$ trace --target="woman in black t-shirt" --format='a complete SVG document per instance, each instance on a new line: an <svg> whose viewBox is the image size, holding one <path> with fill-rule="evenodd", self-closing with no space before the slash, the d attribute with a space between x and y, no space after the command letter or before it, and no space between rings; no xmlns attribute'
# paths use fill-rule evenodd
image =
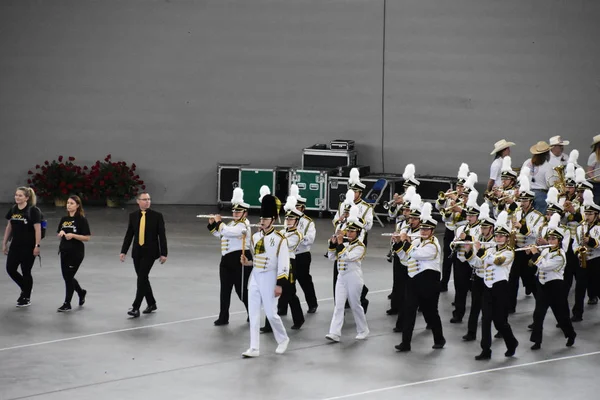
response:
<svg viewBox="0 0 600 400"><path fill-rule="evenodd" d="M26 307L31 304L30 299L33 285L33 281L31 272L35 259L40 253L41 231L41 212L36 206L36 196L34 190L28 187L18 187L15 193L15 205L6 213L7 224L3 240L3 253L7 255L6 270L9 275L21 289L21 293L17 301L17 307ZM17 272L20 265L21 273ZM10 240L10 248L7 247Z"/></svg>
<svg viewBox="0 0 600 400"><path fill-rule="evenodd" d="M82 306L85 302L87 291L83 289L75 278L75 275L84 258L85 249L83 242L89 241L91 235L88 223L82 205L81 200L78 196L74 195L69 197L66 207L67 211L67 216L62 217L59 223L57 231L58 235L61 239L59 247L60 258L62 274L65 282L66 291L64 304L56 310L59 312L66 312L71 310L71 301L75 290L79 297L79 305Z"/></svg>

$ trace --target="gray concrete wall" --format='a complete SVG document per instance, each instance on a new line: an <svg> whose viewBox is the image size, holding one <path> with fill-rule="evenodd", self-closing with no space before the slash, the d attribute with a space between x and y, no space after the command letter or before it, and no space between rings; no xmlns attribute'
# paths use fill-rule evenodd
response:
<svg viewBox="0 0 600 400"><path fill-rule="evenodd" d="M417 0L387 1L386 30L385 134L382 139L383 1L344 0L128 1L6 0L0 3L0 201L11 201L14 187L23 183L28 169L43 160L73 154L81 163L91 163L111 152L114 158L137 163L157 203L207 204L216 202L216 163L246 162L258 167L300 164L302 147L337 138L356 139L361 164L372 165L372 170L401 173L407 161L416 163L418 173L455 175L461 161L467 161L483 178L487 173L493 141L506 136L522 145L514 153L515 163L524 161L531 143L561 133L586 155L591 137L600 130L600 98L599 3L591 1L523 0Z"/></svg>

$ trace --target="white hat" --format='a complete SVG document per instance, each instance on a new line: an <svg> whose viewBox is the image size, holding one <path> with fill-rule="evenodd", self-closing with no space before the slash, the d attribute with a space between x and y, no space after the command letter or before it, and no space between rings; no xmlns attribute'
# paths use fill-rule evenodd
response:
<svg viewBox="0 0 600 400"><path fill-rule="evenodd" d="M500 151L501 151L516 144L513 142L506 141L505 139L501 139L501 140L496 142L494 145L494 149L490 154L490 155L494 155Z"/></svg>
<svg viewBox="0 0 600 400"><path fill-rule="evenodd" d="M244 198L243 200L244 194L243 189L242 189L238 187L234 189L233 194L231 201L232 205L232 210L236 210L240 211L247 210L251 207L249 204L244 202Z"/></svg>
<svg viewBox="0 0 600 400"><path fill-rule="evenodd" d="M262 185L259 191L260 195L259 198L259 202L262 202L263 197L271 194L270 188L268 186L264 185Z"/></svg>
<svg viewBox="0 0 600 400"><path fill-rule="evenodd" d="M356 168L352 168L349 175L348 185L352 190L363 191L366 187L366 185L361 182L360 179L360 173L358 169Z"/></svg>
<svg viewBox="0 0 600 400"><path fill-rule="evenodd" d="M359 209L356 205L352 205L349 211L349 216L347 220L347 224L346 229L351 230L359 230L363 228L364 228L364 223L363 219L359 217L360 210Z"/></svg>
<svg viewBox="0 0 600 400"><path fill-rule="evenodd" d="M284 206L284 210L286 213L286 217L293 217L298 218L302 216L303 214L302 212L296 209L297 199L293 196L288 196L286 202Z"/></svg>
<svg viewBox="0 0 600 400"><path fill-rule="evenodd" d="M306 198L301 197L299 192L299 188L297 184L292 184L290 187L289 196L291 196L295 197L297 201L297 205L305 205L306 201Z"/></svg>
<svg viewBox="0 0 600 400"><path fill-rule="evenodd" d="M591 148L594 148L595 145L599 143L600 143L600 134L593 136L593 142L591 146Z"/></svg>
<svg viewBox="0 0 600 400"><path fill-rule="evenodd" d="M551 146L555 146L560 145L565 146L569 145L570 142L567 140L562 140L561 136L554 136L549 139L549 145Z"/></svg>
<svg viewBox="0 0 600 400"><path fill-rule="evenodd" d="M405 182L404 182L403 186L407 187L410 186L419 186L420 182L415 178L415 168L414 164L407 164L403 173L403 178Z"/></svg>
<svg viewBox="0 0 600 400"><path fill-rule="evenodd" d="M432 210L432 204L428 202L425 202L422 207L421 211L420 220L420 228L434 229L437 225L437 221L433 218L431 214Z"/></svg>
<svg viewBox="0 0 600 400"><path fill-rule="evenodd" d="M593 194L591 190L590 189L586 189L583 194L583 203L582 203L585 212L600 212L600 206L596 204L593 200Z"/></svg>

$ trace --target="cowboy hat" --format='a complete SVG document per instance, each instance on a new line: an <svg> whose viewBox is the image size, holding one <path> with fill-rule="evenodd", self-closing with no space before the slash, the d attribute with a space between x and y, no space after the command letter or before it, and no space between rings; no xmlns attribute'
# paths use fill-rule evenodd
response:
<svg viewBox="0 0 600 400"><path fill-rule="evenodd" d="M559 145L560 146L565 146L569 145L570 142L567 140L562 140L561 136L554 136L549 139L549 145L552 146L550 147Z"/></svg>
<svg viewBox="0 0 600 400"><path fill-rule="evenodd" d="M550 146L544 141L539 141L534 145L530 147L530 152L535 155L536 154L541 154L549 151L550 150Z"/></svg>
<svg viewBox="0 0 600 400"><path fill-rule="evenodd" d="M506 141L505 139L501 139L501 140L496 142L494 145L494 150L489 155L493 155L505 149L514 145L516 144L513 142Z"/></svg>

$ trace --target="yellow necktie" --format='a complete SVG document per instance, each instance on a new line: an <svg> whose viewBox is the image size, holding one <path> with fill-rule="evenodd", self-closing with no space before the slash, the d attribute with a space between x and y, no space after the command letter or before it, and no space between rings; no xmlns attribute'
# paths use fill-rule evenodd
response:
<svg viewBox="0 0 600 400"><path fill-rule="evenodd" d="M145 230L146 216L145 218L146 211L141 211L142 216L141 214L139 229L139 233L138 240L140 246L143 246L145 241Z"/></svg>

